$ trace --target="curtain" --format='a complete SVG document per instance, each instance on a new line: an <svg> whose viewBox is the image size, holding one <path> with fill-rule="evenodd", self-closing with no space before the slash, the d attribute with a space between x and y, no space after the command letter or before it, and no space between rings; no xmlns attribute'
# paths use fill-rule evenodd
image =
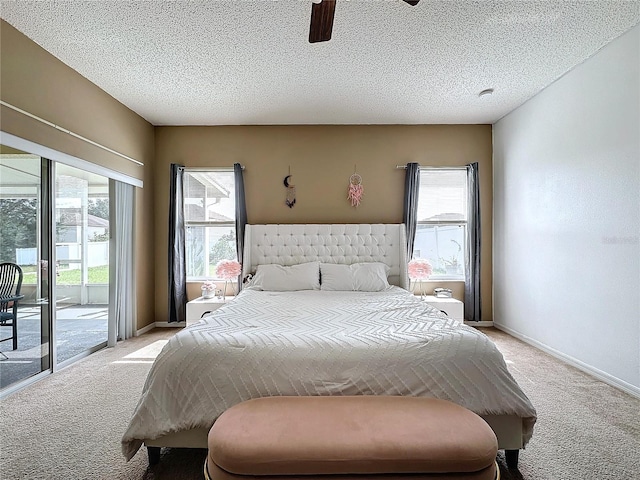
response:
<svg viewBox="0 0 640 480"><path fill-rule="evenodd" d="M133 223L135 189L132 185L115 180L115 230L112 234L115 238L115 277L114 288L115 292L114 301L114 312L117 329L117 339L123 340L133 337L135 329L136 311L136 305L135 272L133 260L134 230L134 221Z"/></svg>
<svg viewBox="0 0 640 480"><path fill-rule="evenodd" d="M169 322L184 322L186 318L186 270L185 247L185 233L183 199L183 185L184 167L176 164L171 164L170 183L169 236L168 250L169 266Z"/></svg>
<svg viewBox="0 0 640 480"><path fill-rule="evenodd" d="M476 162L469 165L467 170L468 210L468 217L466 247L465 264L465 290L464 294L465 316L465 320L476 321L481 321L480 263L481 243L481 229L480 198L478 172L478 163Z"/></svg>
<svg viewBox="0 0 640 480"><path fill-rule="evenodd" d="M236 212L235 216L236 238L236 244L238 263L243 264L244 243L245 227L247 223L247 216L245 198L245 193L242 166L238 163L234 163L235 197L235 204ZM242 288L242 272L238 280L238 293Z"/></svg>
<svg viewBox="0 0 640 480"><path fill-rule="evenodd" d="M417 220L418 199L419 193L420 177L419 164L414 162L406 164L405 189L403 219L403 223L405 224L407 245L407 259L411 260L413 256L413 249L416 230Z"/></svg>

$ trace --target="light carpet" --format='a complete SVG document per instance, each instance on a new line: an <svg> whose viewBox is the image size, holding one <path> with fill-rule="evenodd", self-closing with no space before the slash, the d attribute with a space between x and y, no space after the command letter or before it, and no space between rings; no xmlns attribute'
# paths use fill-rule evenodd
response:
<svg viewBox="0 0 640 480"><path fill-rule="evenodd" d="M120 449L120 440L135 407L154 356L175 330L157 329L147 334L98 352L65 369L3 399L0 405L0 479L33 479L170 479L174 480L201 479L206 450L164 449L159 465L149 468L145 448L141 449L129 463L125 461ZM531 442L521 454L518 471L508 471L502 453L498 457L503 480L579 480L640 479L640 400L605 384L502 332L492 329L483 329L496 343L505 356L510 370L538 410L538 419Z"/></svg>

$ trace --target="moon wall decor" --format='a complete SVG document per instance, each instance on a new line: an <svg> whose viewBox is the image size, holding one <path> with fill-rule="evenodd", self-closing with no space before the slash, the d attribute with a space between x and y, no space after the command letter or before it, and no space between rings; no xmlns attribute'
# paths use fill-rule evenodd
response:
<svg viewBox="0 0 640 480"><path fill-rule="evenodd" d="M289 179L293 176L290 174L285 177L283 182L285 187L287 188L287 192L286 196L285 203L289 208L293 208L296 202L296 192L295 185L290 184Z"/></svg>

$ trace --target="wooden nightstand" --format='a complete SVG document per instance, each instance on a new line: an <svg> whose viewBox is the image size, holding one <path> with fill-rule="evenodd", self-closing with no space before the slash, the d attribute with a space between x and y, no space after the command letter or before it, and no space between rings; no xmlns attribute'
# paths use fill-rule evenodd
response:
<svg viewBox="0 0 640 480"><path fill-rule="evenodd" d="M444 312L449 317L464 323L464 303L454 298L447 298L432 296L425 296L424 301L430 305Z"/></svg>
<svg viewBox="0 0 640 480"><path fill-rule="evenodd" d="M231 302L235 297L227 295L225 299L216 297L210 298L206 298L200 297L188 302L186 306L186 319L188 325L199 321L205 312L212 312L216 310L226 303Z"/></svg>

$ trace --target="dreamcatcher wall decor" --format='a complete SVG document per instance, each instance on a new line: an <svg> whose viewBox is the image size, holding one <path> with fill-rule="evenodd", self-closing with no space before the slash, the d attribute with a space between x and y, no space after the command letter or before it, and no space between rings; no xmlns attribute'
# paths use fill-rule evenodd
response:
<svg viewBox="0 0 640 480"><path fill-rule="evenodd" d="M350 200L353 207L359 207L364 191L362 183L362 178L359 174L355 173L355 167L354 170L354 174L351 175L349 180L348 199Z"/></svg>
<svg viewBox="0 0 640 480"><path fill-rule="evenodd" d="M288 175L284 179L284 185L287 189L285 203L289 208L293 208L296 202L296 192L295 185L290 185L289 180L292 176L290 172L290 166Z"/></svg>

